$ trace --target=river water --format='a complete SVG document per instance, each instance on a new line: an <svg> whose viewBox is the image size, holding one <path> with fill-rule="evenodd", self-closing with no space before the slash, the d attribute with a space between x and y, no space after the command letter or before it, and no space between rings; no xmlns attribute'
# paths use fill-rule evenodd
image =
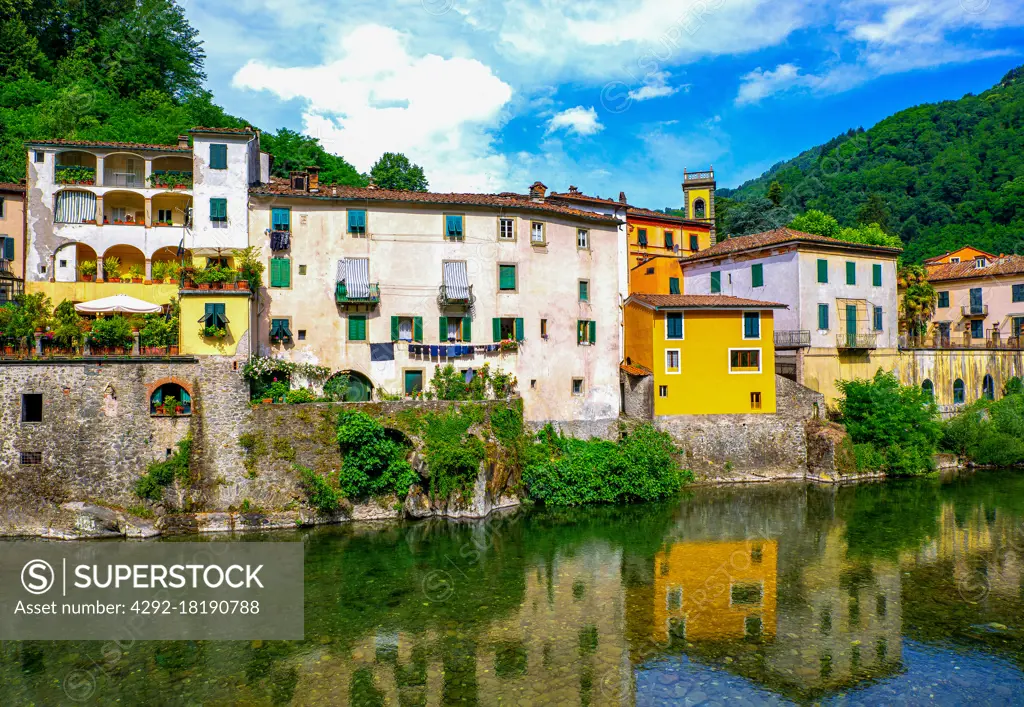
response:
<svg viewBox="0 0 1024 707"><path fill-rule="evenodd" d="M893 482L838 488L796 484L696 489L669 503L556 511L529 508L472 523L447 521L320 528L312 531L214 538L305 543L305 642L139 642L114 652L100 643L9 642L0 646L0 705L410 705L909 704L1024 704L1024 472L988 472L964 477Z"/></svg>

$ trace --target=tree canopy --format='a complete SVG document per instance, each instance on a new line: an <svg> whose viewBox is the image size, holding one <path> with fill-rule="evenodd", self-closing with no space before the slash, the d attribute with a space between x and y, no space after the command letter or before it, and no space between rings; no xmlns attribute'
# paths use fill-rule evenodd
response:
<svg viewBox="0 0 1024 707"><path fill-rule="evenodd" d="M371 168L370 175L378 188L424 192L428 190L428 182L421 167L413 163L402 153L385 152Z"/></svg>
<svg viewBox="0 0 1024 707"><path fill-rule="evenodd" d="M1024 69L1010 71L998 85L978 95L969 94L958 100L922 105L896 113L868 130L856 128L773 167L763 175L733 190L721 189L716 201L721 234L744 235L779 221L778 210L783 209L794 216L814 209L834 216L841 227L876 226L884 233L902 238L907 262L918 262L937 253L953 250L969 243L990 252L1015 252L1024 223Z"/></svg>

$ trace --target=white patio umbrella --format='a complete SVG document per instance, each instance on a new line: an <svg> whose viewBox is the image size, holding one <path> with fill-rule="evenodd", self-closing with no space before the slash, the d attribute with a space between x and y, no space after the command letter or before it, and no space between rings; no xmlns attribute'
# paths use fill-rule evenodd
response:
<svg viewBox="0 0 1024 707"><path fill-rule="evenodd" d="M136 314L159 313L163 311L162 307L127 295L120 294L74 305L76 310L81 313L96 314L119 313Z"/></svg>

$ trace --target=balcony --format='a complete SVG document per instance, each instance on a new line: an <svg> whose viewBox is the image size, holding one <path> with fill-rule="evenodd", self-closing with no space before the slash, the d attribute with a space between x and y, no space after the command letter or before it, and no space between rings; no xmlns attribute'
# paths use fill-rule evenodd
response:
<svg viewBox="0 0 1024 707"><path fill-rule="evenodd" d="M965 318L972 318L987 317L989 312L988 305L982 304L981 305L975 304L973 305L963 305L961 308L962 316Z"/></svg>
<svg viewBox="0 0 1024 707"><path fill-rule="evenodd" d="M474 304L476 299L473 293L473 285L452 287L445 285L440 285L437 300L439 308L458 307L470 307Z"/></svg>
<svg viewBox="0 0 1024 707"><path fill-rule="evenodd" d="M854 334L844 333L837 335L837 348L841 350L873 350L877 348L877 334L873 334L860 333Z"/></svg>
<svg viewBox="0 0 1024 707"><path fill-rule="evenodd" d="M370 283L363 292L350 293L346 283L340 281L336 287L336 303L343 306L356 305L366 305L372 308L377 306L380 302L380 292L378 283Z"/></svg>
<svg viewBox="0 0 1024 707"><path fill-rule="evenodd" d="M95 167L90 167L74 165L63 165L59 164L55 166L55 180L58 184L67 185L95 185L96 179L96 171Z"/></svg>
<svg viewBox="0 0 1024 707"><path fill-rule="evenodd" d="M811 343L811 336L810 331L804 330L793 330L789 331L776 331L774 335L775 349L794 349L810 347Z"/></svg>
<svg viewBox="0 0 1024 707"><path fill-rule="evenodd" d="M193 172L189 171L171 170L154 170L149 179L150 187L174 190L189 190L193 188Z"/></svg>

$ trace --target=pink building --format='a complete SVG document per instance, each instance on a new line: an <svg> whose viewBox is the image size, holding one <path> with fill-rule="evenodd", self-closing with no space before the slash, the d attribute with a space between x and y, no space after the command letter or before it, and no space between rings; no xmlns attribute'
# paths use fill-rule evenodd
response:
<svg viewBox="0 0 1024 707"><path fill-rule="evenodd" d="M941 346L961 347L1020 348L1024 342L1024 255L1003 255L995 256L968 248L963 248L972 253L966 258L939 258L926 261L928 279L938 293L937 307L932 323Z"/></svg>

